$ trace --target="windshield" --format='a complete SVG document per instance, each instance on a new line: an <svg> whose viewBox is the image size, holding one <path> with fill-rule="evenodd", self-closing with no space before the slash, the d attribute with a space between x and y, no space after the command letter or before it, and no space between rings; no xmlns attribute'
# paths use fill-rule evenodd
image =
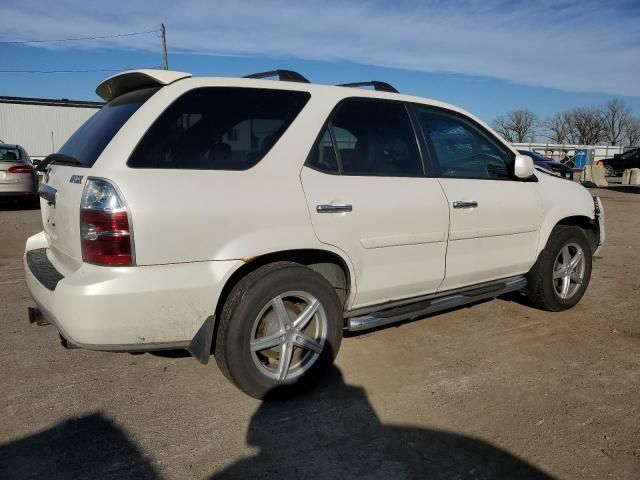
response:
<svg viewBox="0 0 640 480"><path fill-rule="evenodd" d="M14 147L0 147L0 161L12 161L21 160L22 156L20 150Z"/></svg>
<svg viewBox="0 0 640 480"><path fill-rule="evenodd" d="M78 162L78 166L91 167L111 140L132 115L139 109L141 105L153 95L159 88L155 87L127 93L118 97L103 107L86 121L68 140L57 153L70 157Z"/></svg>

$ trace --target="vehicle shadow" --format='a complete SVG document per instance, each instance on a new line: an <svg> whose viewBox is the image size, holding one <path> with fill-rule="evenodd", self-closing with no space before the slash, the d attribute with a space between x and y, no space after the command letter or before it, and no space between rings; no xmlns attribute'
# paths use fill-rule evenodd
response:
<svg viewBox="0 0 640 480"><path fill-rule="evenodd" d="M100 414L93 414L84 417L68 420L49 429L0 446L0 478L8 480L45 479L55 480L62 479L146 479L153 480L161 478L149 462L122 430Z"/></svg>
<svg viewBox="0 0 640 480"><path fill-rule="evenodd" d="M40 208L39 199L22 199L4 198L0 198L0 211L9 211L32 210L39 210Z"/></svg>
<svg viewBox="0 0 640 480"><path fill-rule="evenodd" d="M605 190L611 190L624 193L639 194L640 194L640 186L634 185L611 185L607 187L604 187Z"/></svg>
<svg viewBox="0 0 640 480"><path fill-rule="evenodd" d="M210 477L210 479L284 478L431 479L551 479L548 474L503 450L481 440L440 430L419 428L408 425L385 425L379 420L363 388L346 385L339 370L335 366L320 387L287 400L272 401L281 396L274 390L261 405L250 421L246 438L247 444L258 449L257 455L239 461Z"/></svg>

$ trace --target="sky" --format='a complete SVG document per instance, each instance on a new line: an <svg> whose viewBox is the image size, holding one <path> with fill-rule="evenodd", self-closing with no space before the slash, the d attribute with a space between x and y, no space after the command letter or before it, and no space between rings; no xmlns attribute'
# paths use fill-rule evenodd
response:
<svg viewBox="0 0 640 480"><path fill-rule="evenodd" d="M278 68L297 70L315 83L340 83L375 79L390 82L402 92L450 102L472 112L488 121L507 111L526 107L542 117L573 107L597 105L614 96L623 98L640 116L640 0L622 1L416 0L383 1L289 0L199 0L139 2L134 0L101 2L81 0L58 0L53 3L40 0L3 0L0 9L3 26L0 33L0 95L97 100L95 86L114 71L59 73L13 73L9 71L100 70L158 67L162 65L159 24L166 24L170 69L201 75L237 76ZM53 42L44 40L149 32L145 34L78 41ZM33 43L11 43L23 40L39 40Z"/></svg>

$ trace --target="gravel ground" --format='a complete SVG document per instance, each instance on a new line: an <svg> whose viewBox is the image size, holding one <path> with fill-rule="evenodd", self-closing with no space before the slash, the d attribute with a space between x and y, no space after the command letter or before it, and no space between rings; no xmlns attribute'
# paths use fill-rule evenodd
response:
<svg viewBox="0 0 640 480"><path fill-rule="evenodd" d="M579 306L564 313L548 313L531 308L515 295L345 339L333 372L323 387L285 402L259 402L240 393L225 380L213 361L205 366L179 352L135 355L63 349L53 326L38 327L27 322L26 307L32 304L24 284L21 258L26 237L41 230L39 212L0 204L0 479L26 478L167 479L243 478L509 478L640 479L640 188L615 187L597 190L605 202L608 242L594 265L592 284Z"/></svg>

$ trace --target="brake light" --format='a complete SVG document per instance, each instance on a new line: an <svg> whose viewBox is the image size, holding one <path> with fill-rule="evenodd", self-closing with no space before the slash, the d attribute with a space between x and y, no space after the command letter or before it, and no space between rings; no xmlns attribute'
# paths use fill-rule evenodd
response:
<svg viewBox="0 0 640 480"><path fill-rule="evenodd" d="M601 160L600 160L596 162L596 165L599 166L604 166L604 162Z"/></svg>
<svg viewBox="0 0 640 480"><path fill-rule="evenodd" d="M90 178L86 181L82 197L80 213L80 230L83 261L94 264L114 266L127 266L134 265L132 232L129 215L125 202L114 185L107 180Z"/></svg>
<svg viewBox="0 0 640 480"><path fill-rule="evenodd" d="M14 166L7 169L8 173L27 173L32 174L33 172L33 168L29 166Z"/></svg>

